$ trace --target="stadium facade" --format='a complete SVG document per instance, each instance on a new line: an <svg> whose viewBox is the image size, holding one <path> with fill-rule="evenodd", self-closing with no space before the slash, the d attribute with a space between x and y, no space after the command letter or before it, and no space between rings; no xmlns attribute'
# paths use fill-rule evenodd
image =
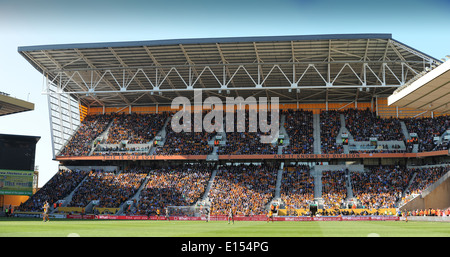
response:
<svg viewBox="0 0 450 257"><path fill-rule="evenodd" d="M36 192L38 185L39 172L35 164L35 155L36 145L41 137L35 136L0 134L0 206L3 212L1 214L9 214L12 206L18 206ZM0 116L12 115L18 113L30 111L34 110L34 104L30 102L15 98L4 92L0 92Z"/></svg>
<svg viewBox="0 0 450 257"><path fill-rule="evenodd" d="M256 163L272 167L279 171L274 194L279 199L283 175L289 167L305 165L315 172L320 181L323 171L330 169L362 172L369 167L400 165L406 167L449 162L448 142L450 135L447 116L443 113L388 105L388 97L418 75L445 63L392 38L392 34L337 34L332 35L213 38L28 46L18 48L19 53L45 77L43 92L48 98L54 160L60 161L61 167L99 167L124 170L132 166L151 166L158 167L185 163L210 165L214 171L230 164ZM255 135L229 134L223 129L210 134L203 132L182 137L171 131L170 120L181 106L172 107L174 100L180 98L194 101L196 91L201 91L204 96L225 103L228 98L276 98L279 106L281 124L278 136L271 144L261 145L254 144L262 133ZM416 119L423 118L445 124L434 131L431 142L424 143L424 136L414 129ZM139 135L144 121L154 125L150 136ZM205 116L212 107L193 106L191 110ZM359 135L360 131L366 130L371 127L378 132ZM322 189L314 189L315 198L321 198ZM243 107L247 112L258 107L249 104ZM448 199L442 199L441 204L450 206ZM224 106L213 107L224 111Z"/></svg>

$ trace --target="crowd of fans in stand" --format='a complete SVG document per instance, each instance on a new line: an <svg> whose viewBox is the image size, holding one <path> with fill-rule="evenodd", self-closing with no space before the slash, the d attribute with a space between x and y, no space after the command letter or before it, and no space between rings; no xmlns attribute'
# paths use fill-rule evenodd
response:
<svg viewBox="0 0 450 257"><path fill-rule="evenodd" d="M333 208L340 208L344 206L344 201L347 197L347 186L348 170L340 170L336 171L322 171L322 197L324 201L324 209Z"/></svg>
<svg viewBox="0 0 450 257"><path fill-rule="evenodd" d="M344 115L347 128L353 137L355 141L368 141L373 137L380 141L405 141L406 151L398 145L395 147L384 145L375 149L350 149L350 152L383 153L412 152L415 143L419 145L419 151L445 150L449 149L450 142L440 143L433 138L440 137L450 126L450 116L442 116L431 118L414 118L402 119L377 117L370 109L347 109L345 110L337 110L321 111L320 118L321 152L329 154L344 153L343 144L336 141L341 127L340 114ZM100 143L117 144L117 146L97 147L92 155L122 155L126 154L141 155L150 154L150 150L148 145L140 147L139 144L148 144L163 127L164 123L171 114L167 112L156 114L123 114L110 114L88 115L83 121L77 131L61 151L60 156L79 156L90 155L93 147L94 140L110 126L108 133L108 138ZM279 114L286 117L284 124L289 140L289 144L283 147L283 154L309 154L314 153L314 138L313 115L311 111L290 109L284 110ZM153 154L160 155L209 155L215 147L211 143L217 133L199 132L194 131L194 124L191 119L192 132L174 132L170 124L166 128L167 133L164 146L157 147ZM218 155L278 154L278 145L275 141L271 143L261 143L261 135L265 135L257 125L257 132L250 132L249 123L249 112L246 111L245 132L237 132L237 112L234 113L234 132L226 132L226 143L218 145ZM409 132L418 134L418 141L413 142L405 139L400 121L404 121ZM133 146L119 145L125 141ZM270 124L270 113L267 114Z"/></svg>
<svg viewBox="0 0 450 257"><path fill-rule="evenodd" d="M340 112L336 110L330 110L328 111L322 111L320 114L321 143L321 152L329 154L340 154L344 152L342 144L337 144L337 139L341 126L340 116Z"/></svg>
<svg viewBox="0 0 450 257"><path fill-rule="evenodd" d="M167 206L193 206L203 197L214 167L198 163L156 169L145 167L130 168L118 173L99 170L84 171L78 170L61 170L40 190L17 208L16 211L40 212L45 201L53 205L75 191L68 207L85 207L94 200L98 201L97 207L117 208L126 201L131 199L140 187L144 186L139 196L124 213L131 215L149 215L162 214ZM322 173L322 197L324 201L324 209L346 208L342 205L347 196L346 180L350 179L354 197L358 200L358 208L369 209L396 208L400 199L407 199L410 194L418 194L435 182L450 170L450 165L439 167L407 168L403 166L381 166L369 167L366 172L326 171ZM237 215L260 215L266 212L265 206L274 198L278 168L269 164L252 165L241 164L219 167L208 194L211 202L211 215L226 215L229 208L235 210ZM310 204L314 199L314 178L310 174L310 168L306 165L284 167L280 190L281 199L287 209L308 209ZM147 177L147 184L143 184Z"/></svg>
<svg viewBox="0 0 450 257"><path fill-rule="evenodd" d="M419 152L432 151L436 148L439 149L444 148L448 149L448 143L443 145L436 144L433 137L440 137L446 130L450 129L450 116L439 116L432 118L428 117L412 118L403 119L404 122L410 134L411 133L417 133L418 140L419 146Z"/></svg>
<svg viewBox="0 0 450 257"><path fill-rule="evenodd" d="M205 131L199 127L194 127L200 125L194 122L194 115L191 115L191 121L184 121L183 117L180 120L180 124L184 124L186 126L190 126L191 130L190 132L187 131L175 132L172 127L170 121L168 126L166 126L166 140L164 146L157 148L154 154L157 155L207 155L211 153L213 149L213 145L209 145L209 141L214 140L216 132L209 133ZM203 113L204 118L205 113Z"/></svg>
<svg viewBox="0 0 450 257"><path fill-rule="evenodd" d="M260 127L258 126L260 117L257 112L251 113L248 109L245 113L244 125L238 118L238 112L234 113L233 129L227 128L225 126L226 134L226 141L225 145L220 145L218 151L218 155L239 155L262 154L278 154L278 147L276 143L261 143L261 136L268 135L270 134L261 132ZM270 111L267 114L268 125L271 124L270 118L271 118ZM250 127L250 120L252 124L257 126L255 127ZM242 124L244 128L242 132Z"/></svg>
<svg viewBox="0 0 450 257"><path fill-rule="evenodd" d="M166 208L170 206L190 206L196 203L204 193L212 172L212 167L205 164L184 164L186 165L150 170L148 181L144 188L140 193L139 201L137 201L126 210L126 213L137 215L147 215L164 214Z"/></svg>
<svg viewBox="0 0 450 257"><path fill-rule="evenodd" d="M363 208L394 208L397 201L401 199L403 191L405 190L411 178L412 174L406 167L396 166L376 166L378 167L373 167L368 171L360 173L358 172L352 172L351 179L354 196L357 197Z"/></svg>
<svg viewBox="0 0 450 257"><path fill-rule="evenodd" d="M86 156L90 154L92 147L93 142L100 134L104 132L111 120L113 114L103 114L99 115L87 115L80 125L77 131L69 141L64 147L59 155L62 156Z"/></svg>
<svg viewBox="0 0 450 257"><path fill-rule="evenodd" d="M372 136L378 138L378 141L404 141L404 135L402 130L401 125L399 120L394 118L382 118L378 117L369 109L362 110L358 109L345 109L347 110L341 111L344 115L346 124L346 127L352 135L355 141L369 141Z"/></svg>
<svg viewBox="0 0 450 257"><path fill-rule="evenodd" d="M98 207L117 207L136 193L148 174L150 178L139 199L127 213L149 215L170 205L191 205L201 197L212 172L212 168L199 164L190 166L156 169L158 170L145 169L125 170L119 174L101 171L81 171L61 170L40 190L18 209L25 211L40 211L44 200L53 203L65 197L87 176L85 182L78 188L73 197L70 206L84 207L93 200L99 200ZM255 215L264 213L264 205L274 197L277 168L270 165L242 165L220 167L210 192L210 198L213 204L212 214L226 214L226 210L231 206L245 215ZM394 208L396 202L403 197L420 192L448 171L448 167L412 169L398 166L380 166L363 173L352 173L350 177L354 196L358 199L362 208ZM61 156L75 156L90 155L93 141L111 125L107 142L115 144L125 141L135 144L143 144L151 141L162 128L169 114L113 114L87 115L78 130L61 151ZM344 115L347 127L356 141L368 141L372 137L377 137L379 141L403 141L404 137L399 118L384 119L378 117L368 109L364 110L347 109L343 111L323 111L320 115L321 141L322 153L343 153L343 147L335 142L340 128L340 114ZM314 178L310 175L308 166L285 167L281 187L281 198L289 208L305 208L314 197ZM313 112L301 110L288 110L282 112L286 117L285 125L290 144L282 149L284 154L313 154ZM156 148L155 155L206 155L212 153L213 147L207 143L215 137L216 133L198 132L174 132L169 124L164 146ZM227 141L226 145L218 147L218 154L277 154L278 145L260 143L261 132L249 132L249 116L247 112L245 123L245 132L237 132L237 121L234 132L226 133ZM418 134L419 151L429 151L441 149L447 149L448 145L437 145L434 141L434 137L442 135L450 126L449 116L441 116L433 118L415 118L403 119L409 132ZM346 197L345 183L347 174L335 171L323 172L323 197L326 206L340 205ZM393 149L383 145L383 150L391 152L400 151L396 145ZM148 154L148 148L138 152L135 147L136 154ZM103 149L112 154L114 149ZM410 180L415 173L414 180Z"/></svg>
<svg viewBox="0 0 450 257"><path fill-rule="evenodd" d="M314 178L310 174L310 167L306 165L295 166L285 167L283 173L282 181L280 191L281 200L283 201L287 208L292 209L298 209L309 208L309 204L314 198Z"/></svg>
<svg viewBox="0 0 450 257"><path fill-rule="evenodd" d="M18 211L25 211L38 212L42 211L42 207L45 201L53 204L62 199L75 189L75 188L84 178L88 173L88 172L80 170L60 169L44 186L26 201L19 206Z"/></svg>
<svg viewBox="0 0 450 257"><path fill-rule="evenodd" d="M209 196L211 203L211 215L227 215L230 208L236 211L237 215L258 215L266 213L265 206L274 197L277 174L277 168L267 165L250 165L240 164L242 165L224 166L219 168L213 182L213 185L210 190Z"/></svg>
<svg viewBox="0 0 450 257"><path fill-rule="evenodd" d="M422 190L426 188L435 182L446 173L450 170L450 166L442 166L438 167L434 167L422 168L411 169L411 173L412 172L416 173L414 179L409 187L409 189L406 195L414 194L418 194L422 193Z"/></svg>
<svg viewBox="0 0 450 257"><path fill-rule="evenodd" d="M299 110L291 110L291 109L283 112L286 118L284 126L285 126L287 133L289 137L289 145L283 148L283 154L310 154L314 153L313 144L314 146L314 139L313 132L314 134L313 121L313 115L311 111Z"/></svg>
<svg viewBox="0 0 450 257"><path fill-rule="evenodd" d="M112 124L110 130L109 128L108 137L106 141L107 144L118 144L125 140L129 144L145 144L151 142L159 131L161 130L169 114L166 112L156 114L136 114L138 113L127 114L123 113L115 116Z"/></svg>
<svg viewBox="0 0 450 257"><path fill-rule="evenodd" d="M69 207L86 207L91 201L95 200L99 201L96 207L118 208L120 205L134 195L141 185L147 175L147 171L144 169L138 168L140 169L131 169L123 171L118 174L101 170L94 170L89 173L88 177L80 187L75 192L69 205Z"/></svg>

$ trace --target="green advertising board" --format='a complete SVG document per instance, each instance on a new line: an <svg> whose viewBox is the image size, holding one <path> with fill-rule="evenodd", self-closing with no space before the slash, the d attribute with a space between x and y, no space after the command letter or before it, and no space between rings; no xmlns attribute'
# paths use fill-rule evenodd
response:
<svg viewBox="0 0 450 257"><path fill-rule="evenodd" d="M6 170L0 170L0 195L32 195L33 175L33 171Z"/></svg>

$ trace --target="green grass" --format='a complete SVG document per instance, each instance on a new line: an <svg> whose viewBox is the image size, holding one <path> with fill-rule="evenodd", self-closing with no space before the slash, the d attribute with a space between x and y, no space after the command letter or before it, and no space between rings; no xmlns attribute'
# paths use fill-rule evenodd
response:
<svg viewBox="0 0 450 257"><path fill-rule="evenodd" d="M436 222L411 222L406 223L402 221L332 221L276 222L272 223L251 221L242 221L229 224L224 221L212 221L208 223L201 221L154 221L144 220L140 221L114 220L60 220L54 219L49 222L43 222L39 219L26 219L12 218L8 219L2 218L0 222L0 237L65 237L72 235L83 237L201 237L365 237L369 236L392 237L450 237L450 223Z"/></svg>

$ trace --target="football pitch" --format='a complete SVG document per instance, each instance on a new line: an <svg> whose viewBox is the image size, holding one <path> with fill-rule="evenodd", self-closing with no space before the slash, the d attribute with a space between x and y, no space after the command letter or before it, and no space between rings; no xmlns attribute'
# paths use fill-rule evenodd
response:
<svg viewBox="0 0 450 257"><path fill-rule="evenodd" d="M225 221L161 221L139 220L135 221L123 220L62 220L54 219L45 223L41 219L3 218L0 221L0 237L450 237L450 223L438 222L371 221L285 221L281 222L241 221L229 224Z"/></svg>

